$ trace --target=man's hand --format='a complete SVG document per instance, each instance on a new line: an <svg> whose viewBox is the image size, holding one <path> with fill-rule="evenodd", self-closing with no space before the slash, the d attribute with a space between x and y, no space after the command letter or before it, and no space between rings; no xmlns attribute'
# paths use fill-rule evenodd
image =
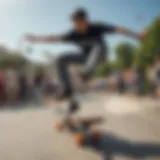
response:
<svg viewBox="0 0 160 160"><path fill-rule="evenodd" d="M145 33L136 33L126 28L122 27L118 27L120 26L116 27L116 31L121 34L128 36L130 36L139 40L143 40L145 37Z"/></svg>

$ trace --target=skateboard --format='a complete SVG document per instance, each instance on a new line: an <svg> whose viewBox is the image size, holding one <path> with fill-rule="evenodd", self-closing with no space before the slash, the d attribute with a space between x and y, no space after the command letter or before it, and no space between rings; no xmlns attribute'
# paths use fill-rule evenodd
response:
<svg viewBox="0 0 160 160"><path fill-rule="evenodd" d="M71 135L75 143L79 146L84 146L90 144L97 144L99 141L101 137L101 132L97 130L92 130L91 128L92 126L103 122L104 120L103 118L99 116L99 117L81 118L76 118L78 119L73 118L73 115L78 112L80 108L78 102L74 100L71 100L69 104L67 112L64 119L61 121L56 121L54 126L56 130L60 132L64 131L68 131Z"/></svg>

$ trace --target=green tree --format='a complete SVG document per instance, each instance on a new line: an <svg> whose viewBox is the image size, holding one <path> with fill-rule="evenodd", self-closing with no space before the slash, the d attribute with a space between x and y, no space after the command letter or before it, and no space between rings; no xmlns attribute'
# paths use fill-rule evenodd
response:
<svg viewBox="0 0 160 160"><path fill-rule="evenodd" d="M0 68L6 68L11 67L16 69L20 69L24 67L28 62L27 59L20 54L16 53L17 54L9 54L5 56L1 57L0 62Z"/></svg>
<svg viewBox="0 0 160 160"><path fill-rule="evenodd" d="M116 48L116 63L118 68L121 69L129 68L133 65L134 61L134 58L135 46L129 43L120 43Z"/></svg>
<svg viewBox="0 0 160 160"><path fill-rule="evenodd" d="M110 63L112 62L107 62L101 65L97 68L95 76L99 76L97 77L102 76L106 76L110 74L112 71L113 73L114 67L115 69L114 62Z"/></svg>
<svg viewBox="0 0 160 160"><path fill-rule="evenodd" d="M141 43L139 48L136 54L136 62L138 66L146 67L152 64L154 60L156 55L160 55L160 17L158 17L146 30L146 35L144 39Z"/></svg>

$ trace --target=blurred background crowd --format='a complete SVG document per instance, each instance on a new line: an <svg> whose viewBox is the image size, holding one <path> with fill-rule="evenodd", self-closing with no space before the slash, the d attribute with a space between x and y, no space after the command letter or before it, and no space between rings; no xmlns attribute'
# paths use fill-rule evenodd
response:
<svg viewBox="0 0 160 160"><path fill-rule="evenodd" d="M147 71L143 68L133 68L125 69L120 71L116 71L111 73L106 77L105 76L97 79L93 81L92 87L96 89L104 89L104 88L110 91L115 91L121 93L133 93L134 95L141 96L145 95L155 97L153 98L157 98L160 97L160 56L157 56L153 64Z"/></svg>
<svg viewBox="0 0 160 160"><path fill-rule="evenodd" d="M5 69L1 69L0 74L0 102L1 106L8 104L11 105L15 105L21 103L35 102L38 104L40 104L42 100L42 94L43 96L46 92L50 92L50 91L52 87L47 75L45 75L45 72L40 71L36 71L35 73L31 75L27 74L24 70L22 71L17 70L13 68L7 68Z"/></svg>

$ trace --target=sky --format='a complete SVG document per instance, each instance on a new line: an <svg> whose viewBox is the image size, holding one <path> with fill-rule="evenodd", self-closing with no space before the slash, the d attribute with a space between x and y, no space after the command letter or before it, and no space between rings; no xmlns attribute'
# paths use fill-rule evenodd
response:
<svg viewBox="0 0 160 160"><path fill-rule="evenodd" d="M124 26L136 32L143 32L146 27L160 14L160 0L0 0L0 18L1 22L0 29L0 44L3 44L10 48L16 49L18 45L18 42L21 36L26 33L33 33L42 35L45 34L58 34L64 33L72 27L70 21L69 17L73 10L78 7L82 7L86 8L89 12L90 16L93 21L101 21L106 23ZM54 54L58 54L65 51L68 51L77 49L76 47L71 45L65 44L53 44L51 45L38 45L35 47L34 54L30 55L33 59L37 60L42 60L43 55L41 53L46 50ZM137 43L130 38L125 37L117 35L112 36L107 36L105 40L109 42L110 55L113 59L114 55L114 48L118 43L123 41Z"/></svg>

